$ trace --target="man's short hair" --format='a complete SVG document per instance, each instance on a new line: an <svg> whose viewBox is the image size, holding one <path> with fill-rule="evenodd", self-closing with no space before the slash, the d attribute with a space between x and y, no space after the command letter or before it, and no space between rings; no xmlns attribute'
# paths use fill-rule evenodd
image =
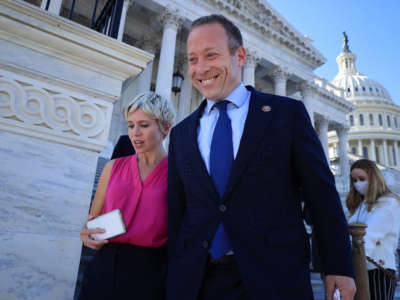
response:
<svg viewBox="0 0 400 300"><path fill-rule="evenodd" d="M228 38L228 46L230 54L234 55L238 47L243 45L243 41L241 33L238 27L232 22L224 16L216 14L211 14L213 15L204 16L197 19L193 21L189 30L189 34L194 29L199 26L209 24L213 24L217 23L223 26L227 34Z"/></svg>

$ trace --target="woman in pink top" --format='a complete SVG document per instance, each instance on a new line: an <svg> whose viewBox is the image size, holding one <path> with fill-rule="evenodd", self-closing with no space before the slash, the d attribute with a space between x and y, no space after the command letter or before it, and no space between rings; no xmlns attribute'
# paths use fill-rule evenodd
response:
<svg viewBox="0 0 400 300"><path fill-rule="evenodd" d="M146 93L138 96L132 100L125 110L125 116L128 126L128 134L137 154L115 159L107 163L100 178L99 182L88 220L115 209L120 209L127 229L126 233L108 240L96 241L90 238L91 234L105 232L100 229L90 230L84 227L81 231L81 239L86 246L98 251L86 271L81 292L79 299L133 299L160 300L164 298L167 261L167 204L166 200L167 184L167 154L162 143L169 131L174 117L174 112L172 106L168 100L154 93Z"/></svg>

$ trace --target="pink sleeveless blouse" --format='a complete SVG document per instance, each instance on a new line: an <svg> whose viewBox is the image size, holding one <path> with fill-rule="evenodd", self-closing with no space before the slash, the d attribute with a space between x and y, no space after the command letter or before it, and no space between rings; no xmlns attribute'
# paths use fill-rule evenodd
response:
<svg viewBox="0 0 400 300"><path fill-rule="evenodd" d="M119 208L121 211L126 226L127 232L120 236L110 239L110 242L128 243L140 246L157 248L167 243L167 186L168 160L166 156L142 182L140 176L138 167L137 154L119 158L114 161L107 188L105 204L103 209L103 213Z"/></svg>

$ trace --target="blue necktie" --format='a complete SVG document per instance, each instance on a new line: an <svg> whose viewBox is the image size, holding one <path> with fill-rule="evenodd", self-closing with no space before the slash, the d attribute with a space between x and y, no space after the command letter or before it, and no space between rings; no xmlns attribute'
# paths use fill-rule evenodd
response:
<svg viewBox="0 0 400 300"><path fill-rule="evenodd" d="M217 103L213 106L219 110L219 117L213 133L210 152L210 174L213 180L217 190L222 200L229 177L233 161L233 151L232 132L231 121L227 114L227 107L228 101L225 100ZM228 252L231 248L229 240L221 221L211 244L210 251L211 254L214 259L218 259Z"/></svg>

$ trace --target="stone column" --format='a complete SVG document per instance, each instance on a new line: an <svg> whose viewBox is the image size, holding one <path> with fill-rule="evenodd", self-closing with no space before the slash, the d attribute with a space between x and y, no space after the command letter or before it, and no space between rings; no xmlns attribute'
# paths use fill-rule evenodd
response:
<svg viewBox="0 0 400 300"><path fill-rule="evenodd" d="M125 27L126 19L127 12L129 7L132 3L132 0L124 0L123 8L122 10L120 22L119 27L117 40L122 41Z"/></svg>
<svg viewBox="0 0 400 300"><path fill-rule="evenodd" d="M358 152L359 156L363 157L361 156L363 156L362 141L360 138L358 141Z"/></svg>
<svg viewBox="0 0 400 300"><path fill-rule="evenodd" d="M243 70L243 82L246 86L247 85L255 86L255 70L258 63L260 59L255 51L250 51L247 53L246 60Z"/></svg>
<svg viewBox="0 0 400 300"><path fill-rule="evenodd" d="M177 119L176 121L178 122L184 119L190 112L191 99L192 91L192 83L190 78L190 74L186 63L184 70L184 79L182 85L181 91L179 97L179 104L178 108Z"/></svg>
<svg viewBox="0 0 400 300"><path fill-rule="evenodd" d="M382 140L383 148L383 163L387 166L389 165L388 152L387 142L386 140Z"/></svg>
<svg viewBox="0 0 400 300"><path fill-rule="evenodd" d="M48 11L54 14L59 15L62 7L62 4L63 0L42 0L41 4L41 8L46 10L47 2L50 1L48 9Z"/></svg>
<svg viewBox="0 0 400 300"><path fill-rule="evenodd" d="M114 105L113 113L111 122L110 133L108 139L114 146L121 135L127 135L127 127L123 112L129 102L136 96L145 92L149 92L151 84L153 68L153 61L152 59L138 76L129 78L128 80L123 83L121 97ZM153 54L157 49L157 42L151 36L140 39L135 46L146 51L147 52Z"/></svg>
<svg viewBox="0 0 400 300"><path fill-rule="evenodd" d="M318 119L318 128L319 138L325 153L328 163L329 165L329 153L328 134L329 118L323 116Z"/></svg>
<svg viewBox="0 0 400 300"><path fill-rule="evenodd" d="M152 76L153 72L154 60L152 60L147 66L144 71L140 74L138 78L137 89L137 94L146 92L150 91ZM158 52L160 47L159 43L154 37L150 36L143 36L139 42L138 45L140 48L150 53L154 54Z"/></svg>
<svg viewBox="0 0 400 300"><path fill-rule="evenodd" d="M174 64L175 49L176 43L176 37L178 29L184 20L179 14L177 10L173 10L167 7L166 7L160 17L160 20L164 27L163 30L163 34L161 46L161 50L158 69L156 85L156 92L164 96L168 99L171 99L171 93Z"/></svg>
<svg viewBox="0 0 400 300"><path fill-rule="evenodd" d="M311 120L312 125L314 126L314 112L312 106L313 99L315 90L315 87L311 83L304 81L302 83L298 85L298 87L302 95L303 101L308 113Z"/></svg>
<svg viewBox="0 0 400 300"><path fill-rule="evenodd" d="M347 148L347 133L350 127L342 125L336 129L338 135L339 141L339 149L340 165L341 175L346 179L349 175L349 166Z"/></svg>
<svg viewBox="0 0 400 300"><path fill-rule="evenodd" d="M371 160L375 161L376 163L376 149L375 142L372 138L370 142L371 156Z"/></svg>
<svg viewBox="0 0 400 300"><path fill-rule="evenodd" d="M394 148L395 162L395 166L400 166L400 165L399 158L400 160L399 154L398 141L394 141Z"/></svg>
<svg viewBox="0 0 400 300"><path fill-rule="evenodd" d="M388 145L388 161L389 166L394 166L394 147L392 145Z"/></svg>
<svg viewBox="0 0 400 300"><path fill-rule="evenodd" d="M278 95L282 96L286 96L286 85L287 81L291 74L285 69L278 66L275 66L269 73L269 77L270 75L273 79L275 84L275 94Z"/></svg>

